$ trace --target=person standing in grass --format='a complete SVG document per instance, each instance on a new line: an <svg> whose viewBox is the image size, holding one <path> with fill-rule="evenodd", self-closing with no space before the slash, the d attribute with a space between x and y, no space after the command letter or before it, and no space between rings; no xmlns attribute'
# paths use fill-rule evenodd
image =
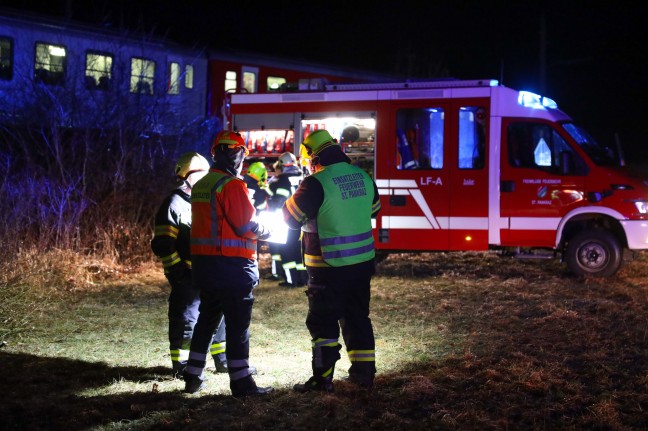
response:
<svg viewBox="0 0 648 431"><path fill-rule="evenodd" d="M289 152L283 152L273 166L276 174L270 184L271 197L269 203L269 207L271 211L280 211L286 201L295 191L302 179L302 172L298 165L295 155ZM298 230L289 230L287 236L285 244L275 244L275 251L278 250L285 280L279 283L279 286L290 288L299 288L305 285L307 276L305 267L302 259L300 241L300 235Z"/></svg>
<svg viewBox="0 0 648 431"><path fill-rule="evenodd" d="M312 132L302 143L306 150L312 174L304 179L295 193L283 205L283 215L290 228L303 230L302 247L309 279L307 287L308 309L306 324L312 338L312 377L304 383L295 385L293 389L299 392L318 391L332 392L335 363L340 359L339 335L341 331L350 361L349 381L365 388L372 388L376 371L375 362L375 340L370 317L370 283L375 270L375 254L371 220L381 210L377 186L365 171L352 165L340 146L325 129Z"/></svg>
<svg viewBox="0 0 648 431"><path fill-rule="evenodd" d="M161 204L155 217L155 230L151 245L152 250L162 263L165 275L171 287L169 298L168 318L169 324L168 333L173 377L181 377L188 360L189 350L195 324L197 320L200 301L200 293L192 284L190 248L191 210L190 195L193 185L209 171L209 163L203 156L195 152L182 154L175 166L175 176L179 184ZM225 327L221 323L212 336L211 351L217 372L227 372L225 349Z"/></svg>
<svg viewBox="0 0 648 431"><path fill-rule="evenodd" d="M191 234L191 253L193 264L194 285L201 291L201 301L198 320L195 327L187 366L184 373L185 392L194 393L204 388L204 370L206 363L211 334L224 316L226 326L227 360L232 396L239 397L268 394L273 388L259 388L253 379L254 369L249 364L249 330L254 299L253 290L258 283L257 240L270 237L271 231L255 220L256 211L250 199L246 185L240 176L244 159L248 152L244 140L238 133L223 131L216 138L211 149L213 164L207 175L194 185L191 196L193 219Z"/></svg>

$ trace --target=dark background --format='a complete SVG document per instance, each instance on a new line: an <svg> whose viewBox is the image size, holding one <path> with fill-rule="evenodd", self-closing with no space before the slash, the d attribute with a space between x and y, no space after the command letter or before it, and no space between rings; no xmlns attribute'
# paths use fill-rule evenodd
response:
<svg viewBox="0 0 648 431"><path fill-rule="evenodd" d="M586 1L364 1L291 1L287 0L265 1L236 0L225 1L113 0L1 0L0 6L96 24L110 28L124 27L156 34L192 46L222 50L240 50L359 69L397 74L411 79L449 76L464 79L493 78L510 87L537 92L554 99L563 110L588 129L601 142L612 144L617 133L630 160L645 162L648 158L645 142L648 131L645 102L648 98L648 14L641 2L619 1L605 3Z"/></svg>

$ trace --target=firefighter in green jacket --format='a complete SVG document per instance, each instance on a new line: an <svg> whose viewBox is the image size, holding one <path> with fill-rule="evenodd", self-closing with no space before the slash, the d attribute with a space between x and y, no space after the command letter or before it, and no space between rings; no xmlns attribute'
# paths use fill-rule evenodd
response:
<svg viewBox="0 0 648 431"><path fill-rule="evenodd" d="M334 368L340 357L339 335L341 331L351 365L349 369L349 381L365 388L372 388L376 371L375 362L375 340L369 313L371 279L375 271L375 256L372 220L381 208L376 185L366 172L350 164L350 160L327 131L322 129L311 133L303 142L310 160L312 174L303 180L294 195L287 200L283 208L284 218L291 229L302 229L302 248L308 275L307 293L309 302L306 324L312 338L312 376L306 383L294 385L297 392L318 391L332 392Z"/></svg>

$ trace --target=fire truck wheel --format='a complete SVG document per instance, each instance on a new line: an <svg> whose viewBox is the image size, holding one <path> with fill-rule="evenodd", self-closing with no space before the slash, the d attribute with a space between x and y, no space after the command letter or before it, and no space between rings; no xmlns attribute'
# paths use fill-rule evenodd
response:
<svg viewBox="0 0 648 431"><path fill-rule="evenodd" d="M608 277L614 275L620 267L622 262L622 249L618 239L610 232L602 230L587 230L578 233L568 242L566 250L566 262L568 267L572 273L583 276L587 275L599 277Z"/></svg>

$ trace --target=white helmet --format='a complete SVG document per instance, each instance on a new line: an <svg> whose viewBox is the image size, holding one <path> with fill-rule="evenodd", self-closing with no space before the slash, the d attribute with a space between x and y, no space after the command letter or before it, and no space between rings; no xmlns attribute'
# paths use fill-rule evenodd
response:
<svg viewBox="0 0 648 431"><path fill-rule="evenodd" d="M208 171L210 167L209 163L203 156L196 152L190 152L182 155L178 160L175 166L175 174L178 179L182 180L186 180L189 175L195 172L202 171Z"/></svg>

